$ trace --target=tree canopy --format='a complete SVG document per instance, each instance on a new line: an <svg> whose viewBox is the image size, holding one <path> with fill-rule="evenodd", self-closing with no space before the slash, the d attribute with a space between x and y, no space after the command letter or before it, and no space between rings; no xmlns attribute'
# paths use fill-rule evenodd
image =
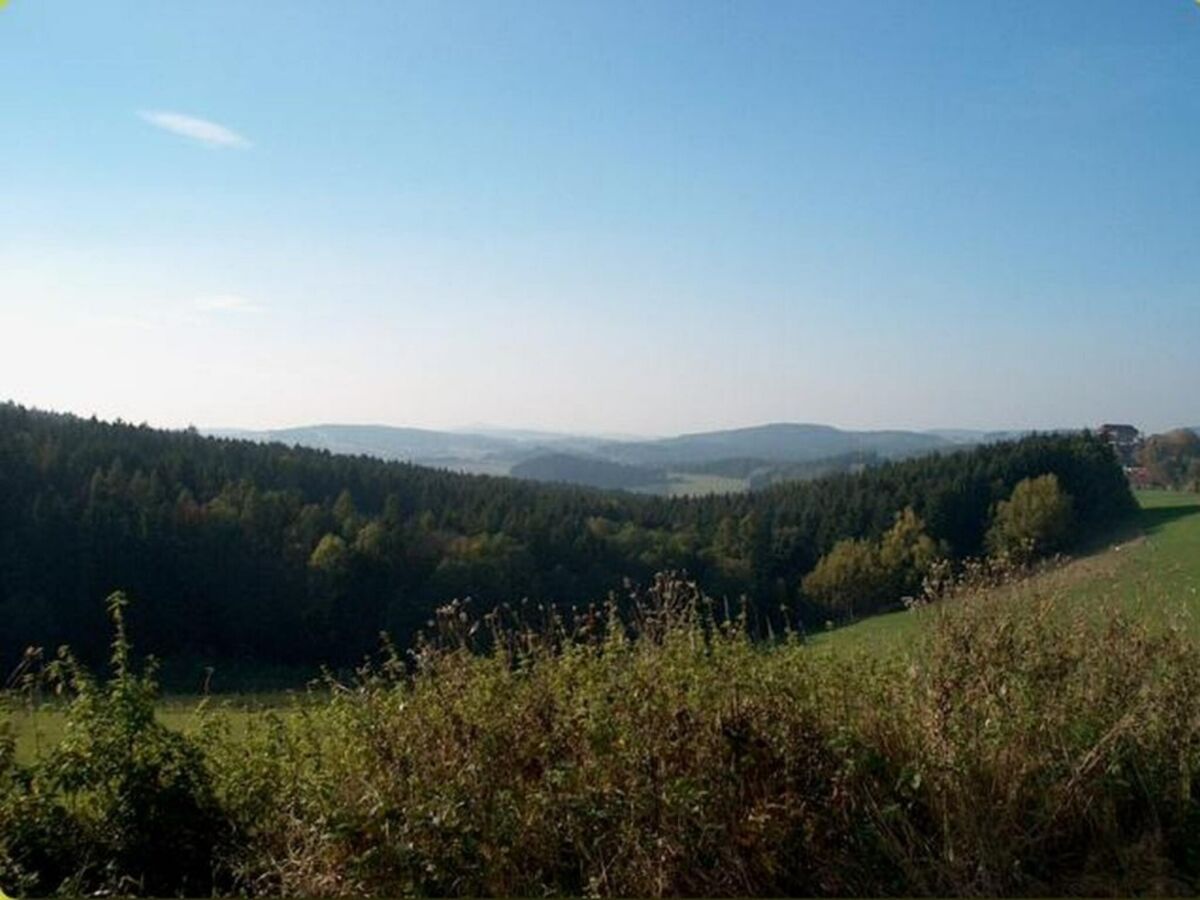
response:
<svg viewBox="0 0 1200 900"><path fill-rule="evenodd" d="M988 547L992 554L1023 562L1063 549L1068 545L1073 534L1074 512L1072 497L1063 490L1056 475L1052 473L1022 480L1014 487L1011 497L998 503L987 537Z"/></svg>
<svg viewBox="0 0 1200 900"><path fill-rule="evenodd" d="M0 667L9 672L26 646L71 644L87 660L105 654L103 596L120 589L135 599L129 622L145 649L167 659L244 660L280 665L352 664L376 647L381 629L403 643L449 599L472 597L477 608L523 600L585 605L662 570L684 570L714 596L746 597L755 616L771 616L784 603L803 619L818 622L831 614L820 595L802 590L802 578L840 541L852 538L878 542L881 557L925 558L931 545L953 557L982 553L992 510L1021 480L1050 472L1073 498L1077 525L1094 528L1127 513L1134 501L1108 446L1088 434L1050 435L872 467L865 472L778 484L758 491L698 498L654 498L448 472L393 462L65 416L0 403L0 656Z"/></svg>

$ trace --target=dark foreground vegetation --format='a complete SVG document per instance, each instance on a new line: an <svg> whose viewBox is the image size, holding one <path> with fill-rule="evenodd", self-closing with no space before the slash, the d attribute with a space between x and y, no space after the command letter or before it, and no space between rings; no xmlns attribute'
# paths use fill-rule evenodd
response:
<svg viewBox="0 0 1200 900"><path fill-rule="evenodd" d="M388 656L357 680L283 714L265 714L234 736L217 715L191 736L170 732L154 721L152 682L134 673L123 632L118 631L111 681L97 684L67 657L47 675L71 700L66 738L31 764L17 764L8 739L0 739L0 885L10 892L344 895L929 895L1194 893L1200 886L1200 803L1194 782L1200 763L1200 652L1176 629L1149 630L1121 615L1039 594L1032 582L979 594L961 587L928 609L920 643L904 657L851 658L825 654L792 631L768 647L751 641L743 618L729 619L692 584L664 576L622 616L613 605L567 623L547 611L537 623L502 613L475 624L454 607L441 611L436 639L419 645L408 660Z"/></svg>
<svg viewBox="0 0 1200 900"><path fill-rule="evenodd" d="M782 484L743 494L684 499L651 498L456 474L404 464L55 415L0 404L0 668L9 673L28 645L69 645L92 666L105 658L106 623L94 600L120 588L135 599L130 621L145 648L173 664L194 660L194 690L204 663L218 663L217 686L233 660L269 666L352 666L374 649L383 629L405 644L451 598L473 597L477 610L515 599L581 605L664 570L686 571L712 597L749 600L749 627L759 635L788 621L812 624L894 607L918 586L932 558L960 559L987 551L997 509L1022 481L1052 474L1072 513L1053 549L1065 549L1134 508L1126 482L1108 447L1089 435L1047 436L873 467L864 472ZM805 580L841 541L867 542L839 550L823 579ZM854 604L843 603L843 583L857 585Z"/></svg>

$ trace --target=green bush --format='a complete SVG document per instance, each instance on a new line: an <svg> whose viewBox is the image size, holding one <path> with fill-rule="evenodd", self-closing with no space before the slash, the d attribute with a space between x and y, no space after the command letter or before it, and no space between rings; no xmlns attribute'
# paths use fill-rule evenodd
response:
<svg viewBox="0 0 1200 900"><path fill-rule="evenodd" d="M391 651L355 679L235 730L217 718L194 739L168 733L153 719L153 682L131 674L118 602L113 679L95 685L66 657L57 672L73 697L64 745L24 769L0 743L0 877L28 892L295 895L980 895L1194 893L1200 886L1200 805L1192 781L1200 766L1200 652L1179 630L1150 630L1113 612L1063 604L1027 580L979 594L966 590L926 610L922 636L907 655L887 659L816 652L793 633L767 647L750 641L744 615L730 618L692 584L662 575L648 592L563 620L551 608L502 609L478 622L456 604L439 611L436 634L405 659Z"/></svg>
<svg viewBox="0 0 1200 900"><path fill-rule="evenodd" d="M1079 607L1063 612L1058 596L1040 594L1027 583L937 607L912 666L899 678L866 682L850 728L879 764L867 793L880 797L876 829L891 837L891 856L902 869L906 893L957 895L1187 893L1196 891L1200 849L1200 807L1191 782L1200 760L1200 722L1194 701L1200 690L1200 657L1194 644L1172 629L1154 632L1112 610L1096 616Z"/></svg>
<svg viewBox="0 0 1200 900"><path fill-rule="evenodd" d="M394 660L273 736L264 730L259 752L237 756L229 792L245 799L246 820L271 822L240 866L269 891L290 894L542 895L547 893L628 895L805 894L859 891L876 881L862 874L880 861L865 816L841 797L845 769L837 741L822 725L807 653L765 654L749 640L741 622L719 623L695 586L663 578L625 620L611 607L568 626L552 617L544 627L492 631L489 654L475 654L463 637L457 609L446 610L441 622L452 639L420 648L411 679ZM293 775L278 780L279 766Z"/></svg>
<svg viewBox="0 0 1200 900"><path fill-rule="evenodd" d="M850 539L839 541L801 582L805 594L830 609L853 617L856 613L876 611L907 596L911 597L921 593L925 576L943 551L926 533L924 523L910 506L895 514L893 526L877 541Z"/></svg>
<svg viewBox="0 0 1200 900"><path fill-rule="evenodd" d="M266 823L238 861L247 885L286 894L554 894L679 895L1127 893L1195 890L1200 849L1191 774L1200 763L1200 725L1192 699L1200 694L1200 659L1194 646L1172 630L1155 635L1114 614L1101 620L1059 613L1054 600L1018 587L985 602L971 595L932 609L929 633L905 664L818 656L792 636L771 651L751 644L740 621L720 622L693 586L662 579L626 621L610 610L575 624L494 633L488 654L473 653L458 609L447 610L442 620L453 640L420 650L411 679L395 661L336 694L334 701L280 727L229 767L250 822Z"/></svg>
<svg viewBox="0 0 1200 900"><path fill-rule="evenodd" d="M112 655L113 676L104 684L98 683L64 650L46 674L56 693L68 697L65 732L59 744L29 767L15 771L16 790L10 789L1 817L9 865L25 876L23 888L32 893L86 893L205 894L213 890L214 863L224 830L202 751L193 741L155 721L153 666L140 676L133 671L123 615L125 597L116 593L109 598L109 610L116 632Z"/></svg>
<svg viewBox="0 0 1200 900"><path fill-rule="evenodd" d="M878 544L866 539L845 539L840 541L824 556L819 560L815 568L801 581L805 594L828 608L853 618L855 613L873 609L887 598L890 588L890 579L880 560Z"/></svg>
<svg viewBox="0 0 1200 900"><path fill-rule="evenodd" d="M987 536L987 548L992 555L1024 563L1065 548L1071 539L1074 520L1074 505L1071 496L1062 489L1055 474L1047 474L1036 477L1024 479L1015 486L1009 499L998 503Z"/></svg>
<svg viewBox="0 0 1200 900"><path fill-rule="evenodd" d="M5 887L15 892L23 881L20 871L12 858L8 837L13 829L12 813L15 806L15 795L19 789L18 770L15 760L15 742L10 725L7 719L7 709L0 703L0 893Z"/></svg>

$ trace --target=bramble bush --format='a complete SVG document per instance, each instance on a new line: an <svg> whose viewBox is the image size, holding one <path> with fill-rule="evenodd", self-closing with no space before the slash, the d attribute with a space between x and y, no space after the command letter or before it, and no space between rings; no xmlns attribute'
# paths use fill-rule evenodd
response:
<svg viewBox="0 0 1200 900"><path fill-rule="evenodd" d="M611 606L568 624L550 614L547 623L474 631L458 607L442 611L439 642L418 648L412 677L395 657L339 690L330 704L264 733L257 753L238 749L231 795L245 798L244 821L270 823L240 859L241 871L267 894L609 894L624 895L951 894L1186 892L1197 887L1198 809L1190 784L1200 758L1200 657L1177 631L1154 633L1115 613L1100 617L1061 609L1058 599L1019 585L985 596L969 593L929 610L929 631L906 662L816 655L793 634L771 649L750 642L742 620L721 618L692 584L662 577L624 619Z"/></svg>
<svg viewBox="0 0 1200 900"><path fill-rule="evenodd" d="M243 731L216 717L194 738L169 734L153 721L152 682L130 676L126 659L103 690L71 667L73 729L62 747L25 769L1 753L0 878L18 865L30 891L225 892L259 895L950 895L1194 893L1200 885L1200 807L1192 784L1200 759L1200 653L1180 629L1146 627L1115 612L1068 604L1030 580L977 592L965 586L924 610L921 637L908 653L891 658L819 652L791 631L768 645L751 641L745 614L729 614L687 581L664 574L646 592L569 616L541 607L502 608L478 620L457 603L440 610L433 634L404 656L391 649L347 684L332 680L306 703L255 718Z"/></svg>

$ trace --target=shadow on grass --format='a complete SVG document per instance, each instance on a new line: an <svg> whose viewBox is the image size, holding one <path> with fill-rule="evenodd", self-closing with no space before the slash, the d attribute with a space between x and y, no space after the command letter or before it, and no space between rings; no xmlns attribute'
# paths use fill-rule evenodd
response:
<svg viewBox="0 0 1200 900"><path fill-rule="evenodd" d="M1086 535L1072 546L1070 553L1073 557L1085 557L1104 552L1114 545L1127 543L1141 537L1156 534L1174 521L1194 515L1200 514L1200 501L1193 503L1147 507L1141 507L1133 514L1114 525Z"/></svg>
<svg viewBox="0 0 1200 900"><path fill-rule="evenodd" d="M1141 509L1137 517L1138 526L1147 534L1154 534L1173 522L1179 519L1194 515L1200 514L1200 503L1186 505L1154 507Z"/></svg>

